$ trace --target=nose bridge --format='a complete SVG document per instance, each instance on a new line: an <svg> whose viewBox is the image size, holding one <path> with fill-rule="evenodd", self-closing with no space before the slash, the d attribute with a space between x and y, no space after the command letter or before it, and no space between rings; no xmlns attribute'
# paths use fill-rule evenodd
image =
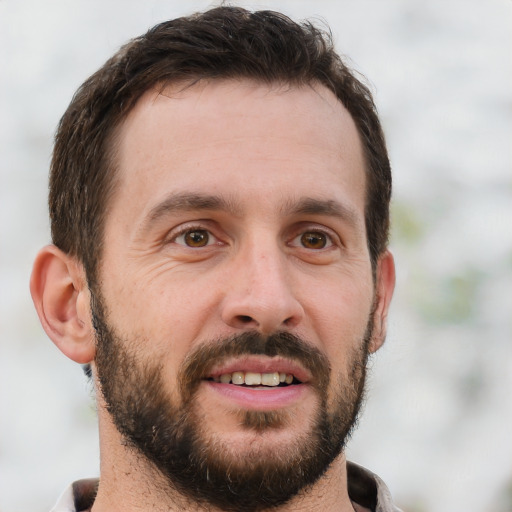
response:
<svg viewBox="0 0 512 512"><path fill-rule="evenodd" d="M223 316L226 323L233 327L247 329L256 329L267 333L292 327L299 323L303 314L301 305L294 292L293 283L286 257L278 242L270 236L256 236L244 247L240 250L235 272L230 276L231 282L224 306Z"/></svg>
<svg viewBox="0 0 512 512"><path fill-rule="evenodd" d="M283 297L291 292L289 278L286 267L283 261L283 254L274 248L266 244L261 247L253 247L248 256L248 261L250 262L249 283L250 293L264 302L269 303L273 300Z"/></svg>

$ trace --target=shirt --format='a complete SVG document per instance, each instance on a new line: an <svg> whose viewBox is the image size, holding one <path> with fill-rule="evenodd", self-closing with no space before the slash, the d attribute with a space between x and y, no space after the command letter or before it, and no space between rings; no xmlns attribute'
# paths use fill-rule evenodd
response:
<svg viewBox="0 0 512 512"><path fill-rule="evenodd" d="M393 503L390 492L385 484L377 475L354 463L347 462L348 493L357 511L386 512L402 512ZM87 479L77 481L70 485L62 495L56 505L50 512L82 512L92 507L97 491L99 479Z"/></svg>

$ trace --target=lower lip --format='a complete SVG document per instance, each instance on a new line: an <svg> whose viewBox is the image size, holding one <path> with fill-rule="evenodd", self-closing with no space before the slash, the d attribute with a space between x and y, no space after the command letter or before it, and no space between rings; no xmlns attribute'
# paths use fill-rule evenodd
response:
<svg viewBox="0 0 512 512"><path fill-rule="evenodd" d="M266 411L287 407L301 400L309 387L307 384L298 384L285 387L265 388L254 388L239 386L232 384L228 384L205 381L210 390L221 395L244 409Z"/></svg>

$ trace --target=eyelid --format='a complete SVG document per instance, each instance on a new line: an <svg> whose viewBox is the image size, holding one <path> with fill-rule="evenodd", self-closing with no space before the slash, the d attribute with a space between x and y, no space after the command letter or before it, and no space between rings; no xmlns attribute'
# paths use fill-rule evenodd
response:
<svg viewBox="0 0 512 512"><path fill-rule="evenodd" d="M319 249L310 249L314 251L319 251L328 249L334 247L340 247L343 245L341 239L338 234L329 228L315 224L314 225L308 224L304 224L306 225L301 225L298 229L294 230L294 233L290 240L289 245L295 246L295 244L291 245L296 239L309 232L314 233L320 233L326 236L328 240L326 247Z"/></svg>
<svg viewBox="0 0 512 512"><path fill-rule="evenodd" d="M179 237L184 235L189 232L198 231L203 231L207 232L210 238L209 242L203 247L208 247L217 244L221 242L217 236L213 232L211 226L208 226L207 222L196 221L194 222L186 223L174 228L169 232L165 238L164 243L168 244L170 243L174 243L182 247L188 248L196 250L201 247L196 248L187 246L185 243L180 243L176 241Z"/></svg>

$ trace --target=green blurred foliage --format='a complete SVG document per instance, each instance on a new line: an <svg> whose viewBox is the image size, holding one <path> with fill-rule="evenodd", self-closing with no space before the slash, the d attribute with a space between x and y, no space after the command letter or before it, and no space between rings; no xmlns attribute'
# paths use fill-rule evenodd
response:
<svg viewBox="0 0 512 512"><path fill-rule="evenodd" d="M418 212L416 207L403 201L394 200L391 205L392 231L392 239L397 243L416 244L424 236L426 229L426 225L419 216Z"/></svg>
<svg viewBox="0 0 512 512"><path fill-rule="evenodd" d="M473 268L462 268L458 274L441 277L437 280L432 280L432 276L423 276L423 283L419 284L418 293L416 297L418 309L424 320L432 324L465 323L476 322L478 316L477 299L479 290L484 278L483 272Z"/></svg>

